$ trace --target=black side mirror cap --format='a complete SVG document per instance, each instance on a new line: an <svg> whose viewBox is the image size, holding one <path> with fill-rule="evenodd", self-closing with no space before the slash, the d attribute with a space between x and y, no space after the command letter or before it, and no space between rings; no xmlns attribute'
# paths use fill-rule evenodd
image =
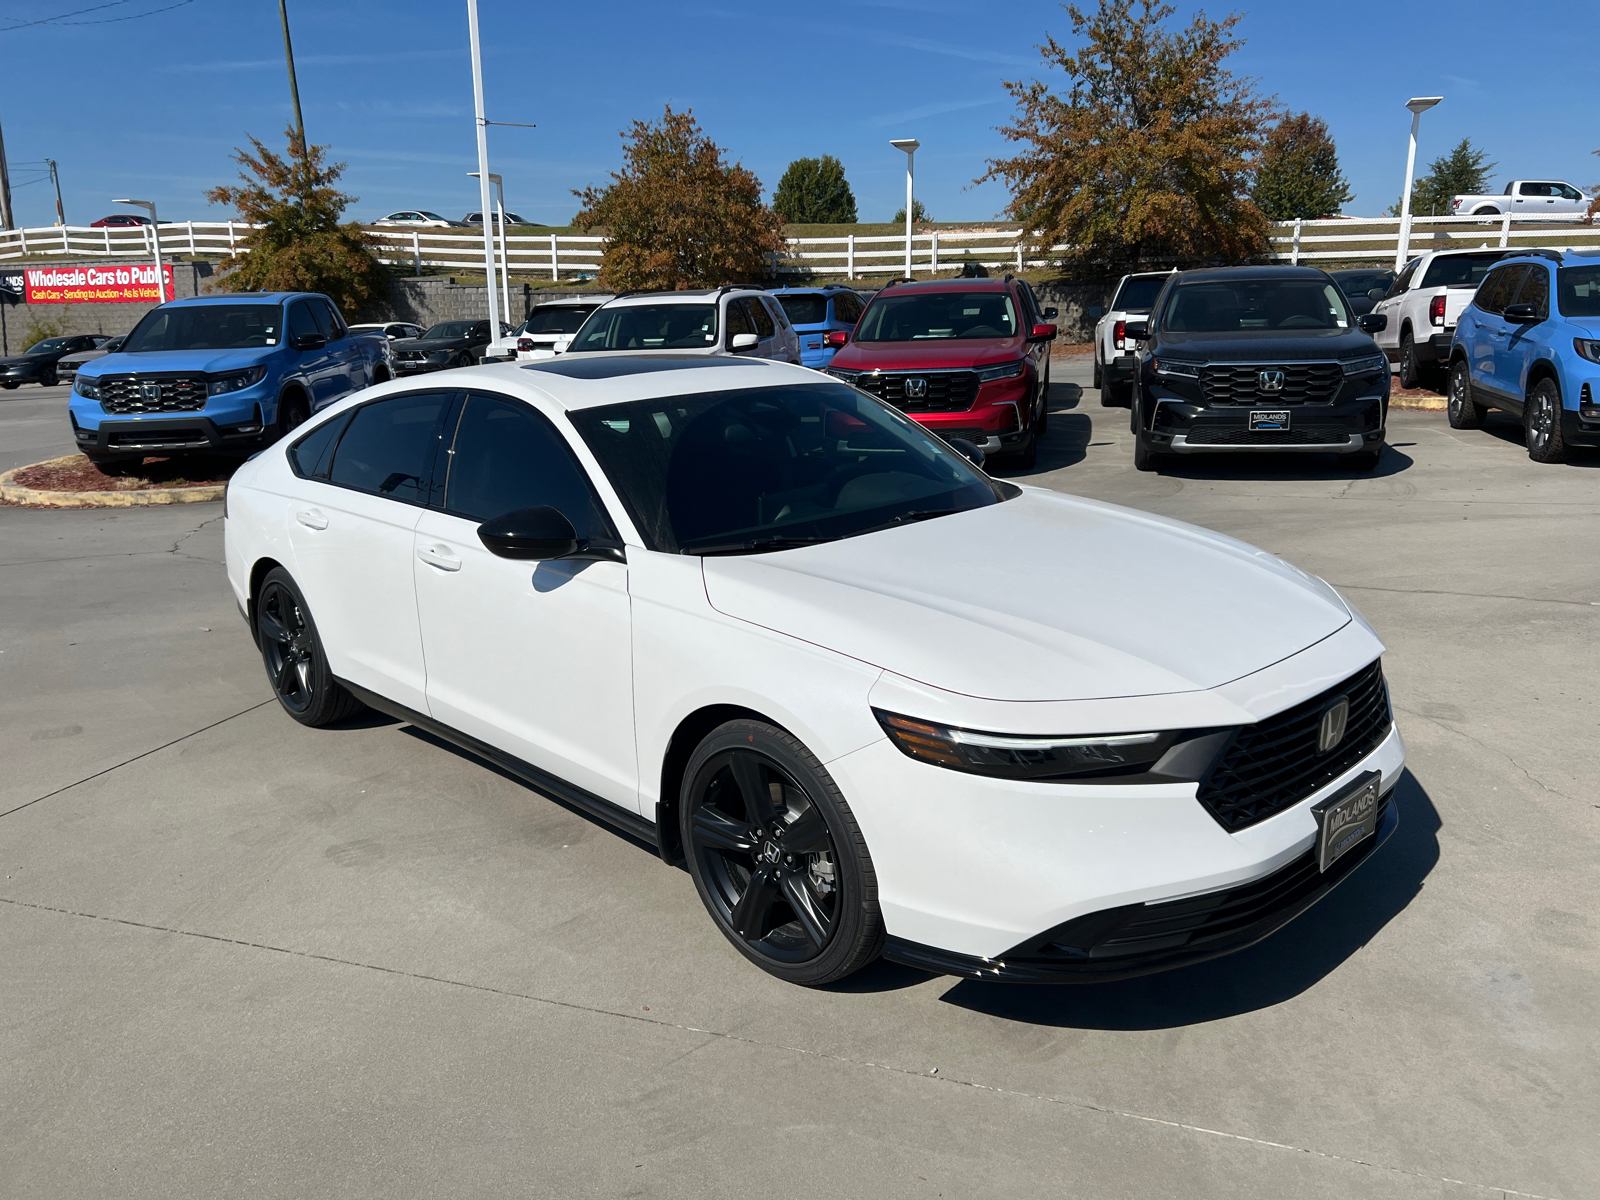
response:
<svg viewBox="0 0 1600 1200"><path fill-rule="evenodd" d="M972 442L959 438L950 438L946 441L956 452L960 454L975 466L983 468L986 457L984 451Z"/></svg>
<svg viewBox="0 0 1600 1200"><path fill-rule="evenodd" d="M546 560L562 558L579 551L580 543L571 521L556 507L544 505L508 512L481 524L478 529L479 539L491 553L503 558L526 560Z"/></svg>
<svg viewBox="0 0 1600 1200"><path fill-rule="evenodd" d="M1047 307L1043 309L1042 316L1047 320L1055 320L1060 315L1057 307Z"/></svg>
<svg viewBox="0 0 1600 1200"><path fill-rule="evenodd" d="M301 350L309 350L321 348L329 344L326 336L320 333L309 333L296 336L293 342L294 348Z"/></svg>
<svg viewBox="0 0 1600 1200"><path fill-rule="evenodd" d="M1380 302L1387 297L1387 293L1386 289L1380 288L1372 288L1366 294L1367 298L1374 303Z"/></svg>
<svg viewBox="0 0 1600 1200"><path fill-rule="evenodd" d="M1124 329L1125 337L1137 340L1147 340L1149 335L1149 322L1147 317L1131 317L1124 322Z"/></svg>
<svg viewBox="0 0 1600 1200"><path fill-rule="evenodd" d="M1385 314L1370 313L1356 317L1356 324L1359 329L1370 334L1382 331L1387 327L1388 319Z"/></svg>
<svg viewBox="0 0 1600 1200"><path fill-rule="evenodd" d="M1527 303L1517 303L1506 306L1503 315L1508 322L1521 324L1537 323L1543 319L1535 305Z"/></svg>

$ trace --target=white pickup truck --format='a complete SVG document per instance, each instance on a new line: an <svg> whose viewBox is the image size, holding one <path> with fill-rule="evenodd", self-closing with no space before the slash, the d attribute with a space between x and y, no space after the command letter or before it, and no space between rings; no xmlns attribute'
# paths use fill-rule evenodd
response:
<svg viewBox="0 0 1600 1200"><path fill-rule="evenodd" d="M1457 317L1471 303L1479 284L1494 263L1515 250L1431 251L1409 261L1386 291L1368 293L1374 301L1373 313L1387 316L1385 328L1372 335L1391 362L1399 364L1399 383L1406 388L1439 383L1441 370L1448 363Z"/></svg>
<svg viewBox="0 0 1600 1200"><path fill-rule="evenodd" d="M1451 212L1456 215L1495 216L1509 213L1514 217L1533 217L1584 213L1594 199L1572 185L1562 181L1511 181L1503 194L1459 194L1452 197Z"/></svg>
<svg viewBox="0 0 1600 1200"><path fill-rule="evenodd" d="M1093 360L1093 384L1099 390L1102 407L1128 406L1131 402L1132 382L1138 359L1136 342L1125 335L1125 325L1130 318L1147 316L1172 271L1129 274L1122 277L1113 296L1109 310L1089 309L1089 315L1096 320Z"/></svg>

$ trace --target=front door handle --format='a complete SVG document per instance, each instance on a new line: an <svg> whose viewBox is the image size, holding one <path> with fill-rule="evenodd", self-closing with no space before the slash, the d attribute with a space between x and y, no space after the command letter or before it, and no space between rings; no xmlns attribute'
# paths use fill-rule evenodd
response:
<svg viewBox="0 0 1600 1200"><path fill-rule="evenodd" d="M327 528L329 523L327 517L315 509L296 512L296 518L299 523L313 530L322 530Z"/></svg>
<svg viewBox="0 0 1600 1200"><path fill-rule="evenodd" d="M418 548L417 555L421 561L445 571L458 571L462 565L461 559L449 553L446 547L440 546Z"/></svg>

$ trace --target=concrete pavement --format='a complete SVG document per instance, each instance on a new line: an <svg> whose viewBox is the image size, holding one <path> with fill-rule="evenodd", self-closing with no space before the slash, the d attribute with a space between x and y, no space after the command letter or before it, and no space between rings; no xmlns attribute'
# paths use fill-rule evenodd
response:
<svg viewBox="0 0 1600 1200"><path fill-rule="evenodd" d="M1324 903L1263 945L1178 973L1093 988L1021 988L949 981L884 963L827 992L788 988L752 969L715 933L683 871L409 727L376 717L341 730L302 730L276 709L222 576L220 505L98 513L0 510L0 836L0 1193L7 1196L622 1195L1245 1197L1584 1197L1600 1190L1600 1052L1594 1035L1600 942L1595 678L1600 560L1590 549L1600 463L1537 467L1504 428L1456 434L1435 414L1394 414L1384 466L1358 478L1327 461L1215 460L1154 477L1133 472L1124 411L1099 409L1082 368L1057 362L1052 436L1029 480L1192 521L1265 546L1339 585L1389 642L1386 668L1411 759L1396 837ZM0 398L0 469L70 451L56 398Z"/></svg>

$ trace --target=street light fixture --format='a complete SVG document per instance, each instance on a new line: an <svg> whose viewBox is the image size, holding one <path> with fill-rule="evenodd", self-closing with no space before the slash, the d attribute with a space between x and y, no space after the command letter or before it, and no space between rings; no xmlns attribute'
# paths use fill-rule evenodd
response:
<svg viewBox="0 0 1600 1200"><path fill-rule="evenodd" d="M905 153L907 158L905 225L905 275L907 279L912 279L913 233L913 172L914 154L921 144L915 139L892 139L890 144Z"/></svg>
<svg viewBox="0 0 1600 1200"><path fill-rule="evenodd" d="M159 224L157 218L155 202L125 198L113 200L114 203L144 208L149 212L151 223L151 240L153 247L158 300L158 304L163 303L167 300L159 241Z"/></svg>
<svg viewBox="0 0 1600 1200"><path fill-rule="evenodd" d="M1440 103L1444 97L1417 97L1409 100L1405 106L1413 113L1410 136L1395 266L1396 273L1403 269L1409 248L1411 229L1411 201L1420 115Z"/></svg>
<svg viewBox="0 0 1600 1200"><path fill-rule="evenodd" d="M503 307L506 321L510 323L511 308L509 294L509 263L502 179L501 175L491 172L488 176L490 182L496 189L498 216ZM480 215L487 224L488 212L481 212ZM478 172L471 172L468 177L478 177ZM494 340L498 340L498 331L496 331Z"/></svg>

